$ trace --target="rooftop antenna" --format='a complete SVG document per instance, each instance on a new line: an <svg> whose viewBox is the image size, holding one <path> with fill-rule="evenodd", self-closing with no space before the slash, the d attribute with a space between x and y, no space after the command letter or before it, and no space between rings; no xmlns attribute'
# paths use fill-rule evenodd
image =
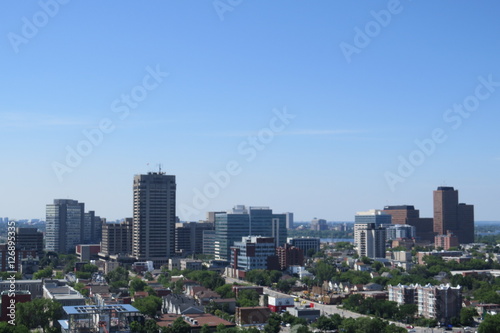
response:
<svg viewBox="0 0 500 333"><path fill-rule="evenodd" d="M162 164L160 163L158 164L159 170L159 174L162 174L161 168L162 170Z"/></svg>

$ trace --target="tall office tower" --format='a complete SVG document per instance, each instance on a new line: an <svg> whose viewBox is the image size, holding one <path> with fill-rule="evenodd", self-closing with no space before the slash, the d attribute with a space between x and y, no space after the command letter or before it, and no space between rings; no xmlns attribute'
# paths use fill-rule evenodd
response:
<svg viewBox="0 0 500 333"><path fill-rule="evenodd" d="M235 241L240 241L242 237L251 236L274 237L276 247L283 246L286 241L287 230L286 227L286 219L285 214L273 214L271 209L267 207L249 207L248 209L243 205L238 205L228 212L216 214L215 231L216 231L215 240L215 258L222 260L230 260L231 256L230 251L231 246L233 246Z"/></svg>
<svg viewBox="0 0 500 333"><path fill-rule="evenodd" d="M43 254L43 233L36 228L26 227L16 227L16 248L19 250L36 250L40 258Z"/></svg>
<svg viewBox="0 0 500 333"><path fill-rule="evenodd" d="M132 242L133 218L126 218L125 221L118 223L107 223L103 224L102 229L101 254L102 252L104 256L115 255L129 255L131 252L132 246Z"/></svg>
<svg viewBox="0 0 500 333"><path fill-rule="evenodd" d="M184 255L195 254L199 254L203 253L203 232L206 230L213 230L215 226L211 223L205 223L190 222L186 223L175 223L175 246L176 252Z"/></svg>
<svg viewBox="0 0 500 333"><path fill-rule="evenodd" d="M434 232L440 235L446 234L449 231L453 232L458 238L459 243L474 243L474 210L473 205L459 204L458 197L458 190L456 190L452 187L439 187L436 191L433 192L434 202Z"/></svg>
<svg viewBox="0 0 500 333"><path fill-rule="evenodd" d="M215 211L212 212L208 212L206 213L206 217L205 221L208 223L216 224L215 223L215 215L218 213L226 213L222 211L215 212Z"/></svg>
<svg viewBox="0 0 500 333"><path fill-rule="evenodd" d="M64 199L55 199L53 204L46 204L46 249L49 251L53 251L59 253L64 253L73 252L77 244L81 243L82 239L82 225L84 222L84 203L80 203L76 200Z"/></svg>
<svg viewBox="0 0 500 333"><path fill-rule="evenodd" d="M385 206L383 212L392 216L392 224L409 225L415 227L416 237L418 239L433 242L435 234L433 228L433 218L421 218L419 214L419 210L417 210L411 205L398 205L394 206Z"/></svg>
<svg viewBox="0 0 500 333"><path fill-rule="evenodd" d="M215 255L215 230L203 230L203 254L210 255Z"/></svg>
<svg viewBox="0 0 500 333"><path fill-rule="evenodd" d="M166 174L160 171L135 176L133 186L134 200L133 223L132 256L139 261L153 261L156 268L164 264L168 263L168 259L175 255L176 192L176 183L175 176Z"/></svg>
<svg viewBox="0 0 500 333"><path fill-rule="evenodd" d="M319 231L321 231L328 230L327 221L323 219L314 218L311 222L310 225L310 230Z"/></svg>
<svg viewBox="0 0 500 333"><path fill-rule="evenodd" d="M354 228L354 237L355 247L357 248L357 252L360 257L365 256L369 258L385 258L386 229L382 225L378 226L374 223L355 223Z"/></svg>
<svg viewBox="0 0 500 333"><path fill-rule="evenodd" d="M377 210L373 209L365 212L357 212L355 216L355 224L366 223L375 223L376 227L383 225L387 226L391 224L392 219L391 215L388 214L381 210Z"/></svg>
<svg viewBox="0 0 500 333"><path fill-rule="evenodd" d="M289 229L293 229L294 227L294 214L291 212L286 212L285 214L284 212L286 219L286 228Z"/></svg>
<svg viewBox="0 0 500 333"><path fill-rule="evenodd" d="M100 217L95 215L95 211L90 211L84 214L84 223L82 227L82 243L87 244L95 244L100 242L102 238L102 222Z"/></svg>

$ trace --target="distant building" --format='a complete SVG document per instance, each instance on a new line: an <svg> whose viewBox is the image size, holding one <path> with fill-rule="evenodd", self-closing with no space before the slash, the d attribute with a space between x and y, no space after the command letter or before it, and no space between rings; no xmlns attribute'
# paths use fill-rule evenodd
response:
<svg viewBox="0 0 500 333"><path fill-rule="evenodd" d="M190 222L186 223L175 223L175 244L176 252L184 255L195 254L199 254L203 253L203 235L204 231L209 230L214 230L214 225L211 223L205 223Z"/></svg>
<svg viewBox="0 0 500 333"><path fill-rule="evenodd" d="M376 223L356 223L354 226L354 239L355 245L357 252L360 257L365 256L369 258L385 258L386 231L383 227L383 224L377 227Z"/></svg>
<svg viewBox="0 0 500 333"><path fill-rule="evenodd" d="M395 225L391 225L386 228L386 240L391 240L405 238L413 238L416 236L415 227L410 225L406 225L396 224Z"/></svg>
<svg viewBox="0 0 500 333"><path fill-rule="evenodd" d="M64 315L65 319L57 321L61 327L61 333L88 332L129 332L131 323L135 321L144 323L144 317L139 311L131 305L127 304L115 304L96 307L91 305L69 306L63 306Z"/></svg>
<svg viewBox="0 0 500 333"><path fill-rule="evenodd" d="M16 305L22 303L29 302L32 300L30 291L3 291L0 295L1 302L0 305L0 321L5 322L16 319Z"/></svg>
<svg viewBox="0 0 500 333"><path fill-rule="evenodd" d="M432 251L430 252L418 252L417 254L418 264L422 265L425 264L424 258L425 256L429 256L448 257L461 257L464 255L462 251Z"/></svg>
<svg viewBox="0 0 500 333"><path fill-rule="evenodd" d="M132 246L132 256L139 261L153 261L156 268L167 263L169 258L175 255L175 234L176 212L176 179L174 175L166 175L162 172L150 172L147 174L142 174L134 176L133 190L134 200Z"/></svg>
<svg viewBox="0 0 500 333"><path fill-rule="evenodd" d="M399 205L395 206L385 206L383 212L392 216L392 224L405 225L410 225L415 227L415 232L418 239L430 242L434 242L433 218L421 218L420 215L419 210L417 210L411 205Z"/></svg>
<svg viewBox="0 0 500 333"><path fill-rule="evenodd" d="M417 286L416 289L418 301L418 315L428 318L436 319L441 323L450 323L450 319L454 317L459 317L462 306L462 295L460 286L452 287L449 285L444 285L434 286L430 285L422 286Z"/></svg>
<svg viewBox="0 0 500 333"><path fill-rule="evenodd" d="M84 225L84 203L80 203L76 200L64 199L55 199L53 204L46 204L46 250L64 254L74 251L76 245L81 243Z"/></svg>
<svg viewBox="0 0 500 333"><path fill-rule="evenodd" d="M8 244L0 244L0 270L5 272L10 271L20 271L22 259L33 258L38 258L38 252L36 249L28 250L23 250L14 248L14 255L9 248Z"/></svg>
<svg viewBox="0 0 500 333"><path fill-rule="evenodd" d="M203 265L203 261L201 260L189 259L183 258L185 259L180 259L180 270L202 270Z"/></svg>
<svg viewBox="0 0 500 333"><path fill-rule="evenodd" d="M79 260L82 261L98 260L98 253L100 252L101 248L100 244L80 244L76 246L76 256L77 254Z"/></svg>
<svg viewBox="0 0 500 333"><path fill-rule="evenodd" d="M298 238L288 238L288 243L295 247L299 248L303 250L305 256L307 256L309 252L312 249L316 254L320 249L320 238L305 237L302 237Z"/></svg>
<svg viewBox="0 0 500 333"><path fill-rule="evenodd" d="M399 284L397 286L387 285L388 293L388 300L391 301L396 302L400 305L411 304L417 304L417 299L416 286L412 284L412 285L408 286Z"/></svg>
<svg viewBox="0 0 500 333"><path fill-rule="evenodd" d="M448 230L454 233L458 238L460 244L474 243L474 206L461 203L459 205L458 196L458 190L456 190L452 187L445 187L443 186L434 191L434 232L438 235L444 235Z"/></svg>
<svg viewBox="0 0 500 333"><path fill-rule="evenodd" d="M308 321L308 322L312 322L319 318L321 315L321 311L320 309L305 307L291 307L287 310L291 315L295 317L304 319Z"/></svg>
<svg viewBox="0 0 500 333"><path fill-rule="evenodd" d="M392 220L392 215L388 214L381 210L374 209L364 212L357 212L355 216L355 224L361 224L374 223L377 228L381 226L387 226L391 224Z"/></svg>
<svg viewBox="0 0 500 333"><path fill-rule="evenodd" d="M238 307L236 309L235 320L237 325L243 327L248 326L252 326L265 325L268 321L271 314L271 310L267 307Z"/></svg>
<svg viewBox="0 0 500 333"><path fill-rule="evenodd" d="M46 282L43 287L43 297L55 301L59 303L63 306L68 306L85 305L85 297L73 288L67 285L61 285L56 281L52 282Z"/></svg>
<svg viewBox="0 0 500 333"><path fill-rule="evenodd" d="M268 306L272 313L273 312L282 312L284 309L285 311L289 308L295 307L294 306L294 298L292 297L280 297L268 296Z"/></svg>
<svg viewBox="0 0 500 333"><path fill-rule="evenodd" d="M286 228L289 229L293 229L294 227L294 214L291 212L287 212L283 214L285 214L286 222Z"/></svg>
<svg viewBox="0 0 500 333"><path fill-rule="evenodd" d="M120 223L104 223L102 227L101 253L105 256L115 255L120 254L126 255L131 253L132 249L133 218L127 218Z"/></svg>
<svg viewBox="0 0 500 333"><path fill-rule="evenodd" d="M230 248L243 237L254 235L265 237L273 237L275 241L275 247L283 246L286 241L287 230L286 227L286 219L285 214L274 214L269 207L250 207L248 208L243 205L237 205L230 211L226 213L216 213L215 232L216 230L215 241L215 258L221 260L229 260L231 256L231 252Z"/></svg>
<svg viewBox="0 0 500 333"><path fill-rule="evenodd" d="M210 255L215 255L215 244L216 234L215 230L203 230L203 254Z"/></svg>
<svg viewBox="0 0 500 333"><path fill-rule="evenodd" d="M310 230L317 231L323 231L328 230L327 221L323 219L314 218L310 223Z"/></svg>
<svg viewBox="0 0 500 333"><path fill-rule="evenodd" d="M282 247L278 247L276 250L276 254L278 255L280 267L281 270L285 270L290 266L302 266L304 263L304 251L301 249L287 243Z"/></svg>
<svg viewBox="0 0 500 333"><path fill-rule="evenodd" d="M458 247L460 244L457 236L456 236L450 231L448 231L446 235L439 235L435 236L435 248L442 248L446 251L450 249L452 247Z"/></svg>
<svg viewBox="0 0 500 333"><path fill-rule="evenodd" d="M84 214L84 224L82 238L82 243L86 244L95 243L99 243L102 238L102 228L103 220L98 216L96 216L94 211L90 211Z"/></svg>
<svg viewBox="0 0 500 333"><path fill-rule="evenodd" d="M20 250L36 250L40 258L43 254L43 233L36 228L26 227L16 227L16 248Z"/></svg>
<svg viewBox="0 0 500 333"><path fill-rule="evenodd" d="M235 242L233 247L231 247L231 267L237 273L233 274L240 277L244 277L245 273L253 269L276 270L280 269L277 255L276 254L275 240L271 237L248 236L242 238L240 242Z"/></svg>
<svg viewBox="0 0 500 333"><path fill-rule="evenodd" d="M43 285L42 280L15 280L13 288L12 288L10 280L5 280L0 282L0 292L10 291L12 289L16 291L29 291L33 298L41 298L43 295Z"/></svg>

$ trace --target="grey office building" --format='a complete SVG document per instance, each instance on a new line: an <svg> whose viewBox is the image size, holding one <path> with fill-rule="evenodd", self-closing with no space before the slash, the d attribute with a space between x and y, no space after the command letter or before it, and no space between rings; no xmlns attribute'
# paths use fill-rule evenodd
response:
<svg viewBox="0 0 500 333"><path fill-rule="evenodd" d="M205 223L189 222L187 223L176 223L175 233L176 249L176 253L184 255L195 254L199 254L203 253L203 234L205 230L213 230L215 226L211 223Z"/></svg>
<svg viewBox="0 0 500 333"><path fill-rule="evenodd" d="M47 251L53 251L59 253L66 253L74 251L76 245L81 243L84 224L84 203L80 203L76 200L64 199L55 199L53 204L46 204L46 246Z"/></svg>
<svg viewBox="0 0 500 333"><path fill-rule="evenodd" d="M238 205L228 212L216 214L215 229L216 233L215 238L215 258L221 260L231 260L230 249L234 244L235 241L241 241L241 237L251 236L274 237L276 247L285 245L287 233L286 226L286 218L285 214L273 214L272 210L268 207L249 207L248 209L243 205Z"/></svg>
<svg viewBox="0 0 500 333"><path fill-rule="evenodd" d="M175 255L175 234L176 212L176 183L175 176L171 175L166 175L162 172L150 172L147 174L138 175L134 176L133 191L134 197L132 249L132 255L139 261L145 261L150 260L154 262L155 268L168 263L168 259Z"/></svg>

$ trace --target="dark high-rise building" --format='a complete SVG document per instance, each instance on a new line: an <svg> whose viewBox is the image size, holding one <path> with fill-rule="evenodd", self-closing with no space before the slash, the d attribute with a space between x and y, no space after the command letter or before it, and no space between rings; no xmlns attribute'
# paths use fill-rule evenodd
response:
<svg viewBox="0 0 500 333"><path fill-rule="evenodd" d="M385 206L383 212L392 216L392 224L410 225L415 227L416 234L416 238L421 240L425 240L430 242L434 242L435 233L433 229L433 218L421 218L419 215L419 210L417 210L411 205L397 205L395 206Z"/></svg>
<svg viewBox="0 0 500 333"><path fill-rule="evenodd" d="M155 268L167 263L169 258L175 255L175 234L176 212L176 181L174 175L166 175L162 172L149 172L148 174L138 175L134 177L133 191L134 195L133 227L132 248L132 256L139 261L145 261L150 260L154 262Z"/></svg>
<svg viewBox="0 0 500 333"><path fill-rule="evenodd" d="M84 222L84 203L80 203L76 200L64 199L55 199L53 204L46 204L46 244L45 246L48 251L53 251L59 253L66 253L75 251L75 246L82 241L82 230Z"/></svg>
<svg viewBox="0 0 500 333"><path fill-rule="evenodd" d="M16 227L16 248L20 250L36 250L40 258L43 254L43 233L36 228L26 227Z"/></svg>
<svg viewBox="0 0 500 333"><path fill-rule="evenodd" d="M474 214L473 205L459 204L458 191L451 187L440 187L433 193L434 199L434 232L439 235L443 235L450 231L454 233L458 238L459 243L470 243L474 242Z"/></svg>
<svg viewBox="0 0 500 333"><path fill-rule="evenodd" d="M230 249L234 244L235 241L241 241L242 237L251 236L273 237L276 247L285 245L287 232L286 225L286 219L285 214L274 214L270 208L266 207L249 207L248 209L243 205L238 205L230 211L226 213L216 213L215 232L215 259L230 260L231 256Z"/></svg>
<svg viewBox="0 0 500 333"><path fill-rule="evenodd" d="M101 242L102 236L102 221L100 217L95 215L95 211L90 211L84 214L84 222L82 230L82 243L88 244L97 243Z"/></svg>
<svg viewBox="0 0 500 333"><path fill-rule="evenodd" d="M132 242L133 218L127 218L120 223L107 223L103 224L102 229L101 254L102 252L105 256L114 255L129 255L132 250Z"/></svg>
<svg viewBox="0 0 500 333"><path fill-rule="evenodd" d="M304 252L302 249L286 243L283 247L279 247L276 249L276 253L279 259L280 267L281 270L285 270L290 266L303 266L304 262Z"/></svg>
<svg viewBox="0 0 500 333"><path fill-rule="evenodd" d="M211 223L202 223L190 222L188 223L176 223L175 236L176 252L181 253L184 255L193 254L199 254L203 253L203 232L206 230L213 230L215 226Z"/></svg>

